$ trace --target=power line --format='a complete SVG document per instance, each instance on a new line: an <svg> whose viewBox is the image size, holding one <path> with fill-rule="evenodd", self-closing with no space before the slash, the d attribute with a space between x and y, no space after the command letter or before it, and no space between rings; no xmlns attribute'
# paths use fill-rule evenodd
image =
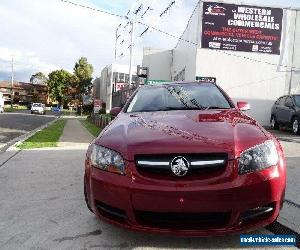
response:
<svg viewBox="0 0 300 250"><path fill-rule="evenodd" d="M161 17L166 14L175 3L175 1L172 1L162 13L161 11L160 17Z"/></svg>
<svg viewBox="0 0 300 250"><path fill-rule="evenodd" d="M63 0L59 0L62 2L73 5L79 7L87 9L98 12L113 16L115 16L120 18L129 19L127 18L129 17L118 14L109 12L105 10L99 10L101 9L94 8L90 6L80 4L72 2L73 1Z"/></svg>
<svg viewBox="0 0 300 250"><path fill-rule="evenodd" d="M226 51L214 49L210 49L218 53L222 53L233 57L240 58L254 62L266 64L272 66L278 66L287 68L291 68L291 70L300 70L300 68L286 65L273 63L256 59L249 57L239 55L226 52ZM166 31L160 29L156 27L151 26L140 21L137 21L138 24L145 26L170 37L192 44L196 46L199 46L199 44L190 40L182 38L182 36L178 36L170 33ZM103 13L110 15L119 17L128 20L128 17L102 10L79 4L66 0L59 0L61 1L70 4L87 9Z"/></svg>

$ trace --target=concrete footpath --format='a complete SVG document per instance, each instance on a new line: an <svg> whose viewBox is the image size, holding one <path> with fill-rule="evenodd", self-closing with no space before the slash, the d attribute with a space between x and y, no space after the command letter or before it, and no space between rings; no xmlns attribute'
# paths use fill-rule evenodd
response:
<svg viewBox="0 0 300 250"><path fill-rule="evenodd" d="M69 119L67 122L62 135L59 141L58 146L58 147L69 148L86 148L87 146L94 138L90 133L86 130L78 119Z"/></svg>

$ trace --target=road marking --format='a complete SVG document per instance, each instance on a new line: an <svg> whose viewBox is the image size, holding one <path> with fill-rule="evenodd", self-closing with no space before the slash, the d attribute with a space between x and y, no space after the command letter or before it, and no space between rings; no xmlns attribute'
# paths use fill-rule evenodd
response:
<svg viewBox="0 0 300 250"><path fill-rule="evenodd" d="M2 167L9 161L13 158L19 153L22 151L20 149L19 151L15 151L17 152L15 153L2 163L1 162L0 169Z"/></svg>

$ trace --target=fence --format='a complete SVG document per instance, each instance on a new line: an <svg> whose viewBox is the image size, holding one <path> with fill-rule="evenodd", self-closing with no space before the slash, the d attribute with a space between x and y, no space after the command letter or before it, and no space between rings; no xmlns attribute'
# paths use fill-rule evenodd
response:
<svg viewBox="0 0 300 250"><path fill-rule="evenodd" d="M91 119L92 123L98 127L100 127L102 129L104 128L112 121L112 117L109 115L103 114L97 115L99 114L93 114L90 119Z"/></svg>
<svg viewBox="0 0 300 250"><path fill-rule="evenodd" d="M129 97L132 95L137 88L139 86L135 85L129 85L131 86L126 86L120 90L116 92L113 92L112 97L112 107L120 107L124 105Z"/></svg>

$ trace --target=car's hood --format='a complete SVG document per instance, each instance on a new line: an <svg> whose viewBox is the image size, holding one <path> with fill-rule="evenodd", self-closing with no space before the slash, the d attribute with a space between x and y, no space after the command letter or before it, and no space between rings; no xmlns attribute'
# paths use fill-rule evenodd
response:
<svg viewBox="0 0 300 250"><path fill-rule="evenodd" d="M113 149L122 154L125 159L130 160L134 160L134 155L139 154L189 153L220 152L227 152L230 158L237 158L241 152L248 148L265 141L270 135L255 121L244 114L234 109L229 110L215 111L210 110L206 111L177 111L142 113L121 113L100 135L94 143Z"/></svg>

